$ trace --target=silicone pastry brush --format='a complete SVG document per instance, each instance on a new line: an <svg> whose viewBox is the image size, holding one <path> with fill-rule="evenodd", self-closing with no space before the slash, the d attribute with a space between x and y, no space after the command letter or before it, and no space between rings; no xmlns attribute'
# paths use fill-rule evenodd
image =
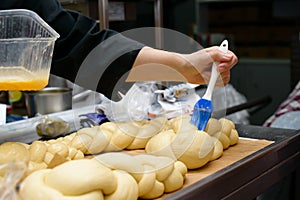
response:
<svg viewBox="0 0 300 200"><path fill-rule="evenodd" d="M212 68L211 76L208 85L207 89L204 95L201 99L196 102L192 115L191 122L193 124L200 130L204 130L208 121L210 118L213 111L212 99L212 95L215 84L219 75L219 73L217 70L217 64L219 63L214 62ZM219 47L221 51L226 53L228 50L228 41L224 40Z"/></svg>

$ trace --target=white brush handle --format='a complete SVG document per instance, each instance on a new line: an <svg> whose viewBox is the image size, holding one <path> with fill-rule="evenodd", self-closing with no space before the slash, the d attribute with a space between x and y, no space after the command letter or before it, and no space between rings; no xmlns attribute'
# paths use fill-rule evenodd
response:
<svg viewBox="0 0 300 200"><path fill-rule="evenodd" d="M218 73L217 68L218 63L216 62L214 62L212 68L211 75L208 86L206 92L202 98L209 100L211 100L213 91L214 88L219 75L219 71ZM228 41L226 40L224 40L219 47L220 50L225 53L228 51Z"/></svg>
<svg viewBox="0 0 300 200"><path fill-rule="evenodd" d="M207 89L203 97L202 98L204 99L211 100L214 87L215 87L216 81L219 75L219 72L217 70L217 64L218 63L214 62L212 67L211 76Z"/></svg>

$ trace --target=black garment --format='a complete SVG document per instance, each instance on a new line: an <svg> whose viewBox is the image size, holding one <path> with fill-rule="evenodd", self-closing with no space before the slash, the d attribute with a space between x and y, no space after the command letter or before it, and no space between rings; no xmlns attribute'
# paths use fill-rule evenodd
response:
<svg viewBox="0 0 300 200"><path fill-rule="evenodd" d="M53 56L51 68L51 73L69 80L87 89L91 89L101 93L108 97L111 97L112 91L117 81L127 72L131 69L136 57L140 50L145 45L124 37L117 37L117 40L109 43L109 46L102 45L97 58L99 63L104 59L112 61L103 65L99 64L94 67L101 67L105 72L100 74L102 76L97 80L85 79L91 82L95 81L96 87L91 87L91 84L83 81L76 81L80 75L78 72L82 66L83 63L91 51L108 39L120 34L112 30L99 30L99 26L96 21L78 12L62 9L60 3L55 0L1 0L0 9L28 9L34 11L42 18L56 31L60 34L60 38L55 42L55 46ZM108 50L114 48L114 45L116 50L120 48L120 46L128 46L127 50L121 55L117 54L113 55L114 51ZM93 69L90 69L89 73L93 73ZM89 77L94 77L92 76L85 75ZM80 80L84 79L79 77Z"/></svg>

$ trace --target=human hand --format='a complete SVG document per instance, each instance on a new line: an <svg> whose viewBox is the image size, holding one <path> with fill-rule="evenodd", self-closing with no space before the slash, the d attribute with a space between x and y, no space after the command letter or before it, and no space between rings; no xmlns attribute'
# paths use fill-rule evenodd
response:
<svg viewBox="0 0 300 200"><path fill-rule="evenodd" d="M225 53L219 50L219 47L215 46L207 48L198 51L191 54L183 54L185 55L179 54L187 61L184 67L186 69L182 71L187 79L191 83L199 84L208 83L211 73L211 67L213 62L217 62L217 69L220 74L221 80L218 80L216 84L218 86L223 86L227 84L230 80L230 71L235 64L237 64L238 60L237 56L233 52L229 50Z"/></svg>
<svg viewBox="0 0 300 200"><path fill-rule="evenodd" d="M210 78L212 63L214 62L218 62L217 68L220 73L220 77L217 81L216 86L224 86L230 81L230 69L236 64L238 60L235 54L230 49L227 53L223 53L216 45L212 47L206 48L190 54L183 54L145 47L139 52L132 69L127 77L127 81L131 82L134 81L174 81L187 82L195 84L207 84Z"/></svg>

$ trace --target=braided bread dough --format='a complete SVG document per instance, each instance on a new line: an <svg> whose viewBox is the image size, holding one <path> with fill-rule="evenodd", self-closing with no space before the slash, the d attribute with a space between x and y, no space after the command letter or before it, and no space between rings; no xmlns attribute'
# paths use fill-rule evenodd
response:
<svg viewBox="0 0 300 200"><path fill-rule="evenodd" d="M22 199L38 200L47 198L49 200L55 200L60 199L67 200L91 200L104 199L103 194L110 194L117 188L117 182L115 176L110 169L109 169L94 160L83 159L79 160L73 160L62 164L52 169L45 169L36 171L26 177L24 181L20 185L19 195L20 195Z"/></svg>
<svg viewBox="0 0 300 200"><path fill-rule="evenodd" d="M36 141L29 145L21 143L8 143L0 145L0 163L2 154L3 163L10 157L16 159L20 157L29 165L25 176L36 170L50 168L69 160L80 159L89 154L96 154L106 152L117 151L125 149L145 149L147 153L155 155L167 156L175 160L182 161L190 170L204 166L208 162L220 157L225 149L238 142L238 135L233 122L224 118L219 120L212 118L208 121L205 131L199 131L195 126L191 124L189 115L184 115L179 117L168 120L164 118L158 118L148 121L148 120L128 122L108 122L96 127L88 128L84 128L70 135L53 140L45 141Z"/></svg>
<svg viewBox="0 0 300 200"><path fill-rule="evenodd" d="M22 143L14 143L10 142L0 145L0 162L9 162L15 160L23 160L27 165L27 170L20 188L20 194L26 199L42 199L46 196L52 199L72 200L87 199L91 200L96 199L151 199L159 197L164 193L176 191L182 187L187 169L193 169L201 167L207 163L222 156L223 151L238 142L238 134L232 121L225 119L210 119L204 131L200 131L190 123L190 116L184 115L179 117L168 120L164 118L157 118L151 121L127 122L108 122L96 127L82 129L67 136L47 141L35 141L30 145ZM147 155L136 155L132 156L124 153L110 152L125 149L145 149ZM95 154L103 153L91 159L84 159L84 155ZM38 188L37 192L33 192Z"/></svg>
<svg viewBox="0 0 300 200"><path fill-rule="evenodd" d="M212 118L211 117L205 129L205 130L208 134L218 139L222 144L224 150L228 148L233 145L237 144L239 139L238 133L233 122L225 118L222 118L219 120Z"/></svg>
<svg viewBox="0 0 300 200"><path fill-rule="evenodd" d="M91 128L83 128L76 132L66 136L46 141L35 141L30 145L18 142L7 142L0 145L0 163L4 163L14 161L23 161L27 164L27 169L24 177L37 170L51 168L64 162L71 160L75 160L84 158L84 155L121 150L125 148L130 149L135 149L144 148L148 140L163 129L166 122L166 118L158 118L150 121L146 120L140 121L114 123L110 122Z"/></svg>
<svg viewBox="0 0 300 200"><path fill-rule="evenodd" d="M185 165L179 161L175 161L167 157L159 157L145 154L132 156L124 153L107 153L101 154L91 159L73 160L62 164L52 169L45 169L36 171L31 174L21 183L19 193L23 199L38 200L46 198L50 200L55 200L59 199L66 200L99 200L103 199L134 200L139 198L147 199L151 199L159 197L165 192L171 192L180 189L184 182L184 177L187 172Z"/></svg>
<svg viewBox="0 0 300 200"><path fill-rule="evenodd" d="M181 162L167 157L150 155L144 154L132 156L122 153L112 152L114 153L107 153L99 155L94 158L102 163L106 166L112 169L120 169L129 173L134 177L138 184L139 192L139 197L146 199L150 199L155 198L161 196L165 192L172 192L181 188L184 182L184 177L187 172L186 166Z"/></svg>
<svg viewBox="0 0 300 200"><path fill-rule="evenodd" d="M183 162L189 170L190 169L200 168L210 161L219 158L222 154L224 149L228 148L231 145L238 143L238 135L234 125L230 120L224 119L218 120L211 118L208 123L205 131L199 131L195 126L190 123L190 116L184 114L183 116L171 119L168 123L168 130L161 132L150 139L145 148L146 152L150 154L168 156Z"/></svg>
<svg viewBox="0 0 300 200"><path fill-rule="evenodd" d="M91 128L84 128L78 131L76 135L72 135L74 136L70 144L73 148L79 149L85 154L96 154L102 152L108 152L121 150L126 149L139 149L144 148L149 139L158 133L163 129L167 119L160 117L162 118L157 118L150 121L146 120L141 121L123 122L107 122L95 127Z"/></svg>
<svg viewBox="0 0 300 200"><path fill-rule="evenodd" d="M27 149L25 144L18 142L6 142L0 145L0 163L7 163L15 161L25 162L26 164L28 163L30 159L30 155L28 150Z"/></svg>
<svg viewBox="0 0 300 200"><path fill-rule="evenodd" d="M7 163L15 161L23 162L27 165L26 172L24 173L24 177L37 170L44 169L58 165L68 160L80 159L84 158L84 154L81 151L69 146L64 142L60 142L60 140L50 140L48 141L35 141L30 145L24 143L18 142L6 142L0 145L0 163Z"/></svg>

